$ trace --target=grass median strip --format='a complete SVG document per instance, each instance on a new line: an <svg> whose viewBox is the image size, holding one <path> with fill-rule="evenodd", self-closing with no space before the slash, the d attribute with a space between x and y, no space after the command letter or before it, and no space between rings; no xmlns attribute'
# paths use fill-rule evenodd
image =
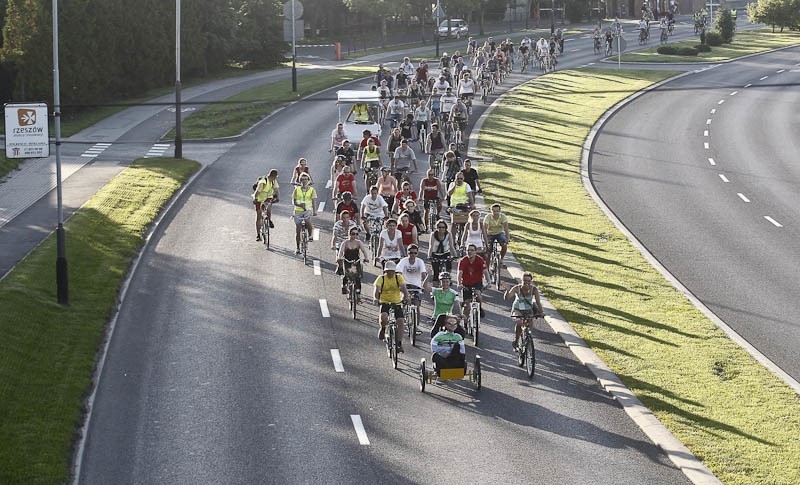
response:
<svg viewBox="0 0 800 485"><path fill-rule="evenodd" d="M701 52L696 56L663 55L656 52L657 46L644 50L622 55L621 61L628 62L667 63L702 62L720 62L777 48L789 46L800 43L800 32L787 31L782 33L778 32L774 33L769 29L760 29L742 31L736 33L731 44L724 44L720 46L712 46L710 52ZM701 42L698 36L690 39L666 44L677 48L693 47Z"/></svg>
<svg viewBox="0 0 800 485"><path fill-rule="evenodd" d="M340 84L368 76L374 73L374 66L349 66L333 69L325 69L298 77L298 93L293 93L291 87L291 79L283 79L247 90L226 99L223 104L213 104L193 113L184 120L182 126L182 135L184 139L218 138L238 135L280 107L303 97ZM175 135L172 129L163 139L173 139Z"/></svg>
<svg viewBox="0 0 800 485"><path fill-rule="evenodd" d="M71 304L67 309L56 304L55 271L56 247L55 234L50 237L15 268L0 284L0 306L3 316L0 322L0 483L65 483L68 477L72 442L82 410L83 400L90 386L92 369L106 322L115 304L121 283L134 257L141 248L144 234L161 209L199 166L198 162L165 158L150 158L136 161L103 188L65 224L69 267Z"/></svg>
<svg viewBox="0 0 800 485"><path fill-rule="evenodd" d="M534 272L537 283L561 313L662 422L698 456L724 483L800 483L800 401L796 394L729 339L662 278L603 214L583 188L580 176L581 147L591 127L604 112L620 100L671 74L656 71L574 70L544 76L515 89L489 117L481 130L478 150L495 161L480 164L487 202L502 202L512 224L512 250L525 268Z"/></svg>

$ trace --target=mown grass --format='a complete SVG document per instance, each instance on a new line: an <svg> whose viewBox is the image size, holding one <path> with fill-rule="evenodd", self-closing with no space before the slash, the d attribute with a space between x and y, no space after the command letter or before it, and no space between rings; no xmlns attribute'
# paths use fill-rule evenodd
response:
<svg viewBox="0 0 800 485"><path fill-rule="evenodd" d="M478 150L495 161L479 165L488 202L500 201L510 218L514 238L512 249L525 268L534 272L538 284L560 312L651 410L681 440L726 484L800 483L800 401L795 393L730 340L656 272L604 215L584 189L580 177L581 148L589 130L603 112L628 95L671 74L649 71L586 70L561 72L539 78L513 91L486 121L481 132Z"/></svg>
<svg viewBox="0 0 800 485"><path fill-rule="evenodd" d="M24 159L16 159L12 158L10 159L5 156L5 152L3 149L0 153L0 180L6 175L13 170L17 168Z"/></svg>
<svg viewBox="0 0 800 485"><path fill-rule="evenodd" d="M242 92L228 98L221 104L212 104L194 112L182 121L182 135L184 139L218 138L238 135L280 107L306 96L336 85L355 80L374 73L374 66L348 66L336 69L327 69L298 77L298 93L293 93L291 87L291 79L284 79L262 85ZM175 135L174 128L164 136L163 140L173 140Z"/></svg>
<svg viewBox="0 0 800 485"><path fill-rule="evenodd" d="M162 207L199 166L195 161L154 158L136 161L103 188L65 224L69 272L70 305L64 308L56 303L55 267L56 242L53 234L0 282L0 336L0 483L65 483L68 479L72 444L82 411L83 400L89 390L93 366L106 322L115 304L122 280L143 241L143 235Z"/></svg>
<svg viewBox="0 0 800 485"><path fill-rule="evenodd" d="M671 63L698 62L720 62L751 54L762 52L772 49L793 45L800 43L800 32L789 31L772 33L771 29L760 29L737 32L731 44L724 44L720 46L713 46L711 52L701 52L696 56L663 55L656 52L658 45L644 50L622 55L621 61L628 62ZM699 36L691 39L677 42L671 42L667 45L678 47L693 47L700 43ZM657 28L654 34L658 35Z"/></svg>

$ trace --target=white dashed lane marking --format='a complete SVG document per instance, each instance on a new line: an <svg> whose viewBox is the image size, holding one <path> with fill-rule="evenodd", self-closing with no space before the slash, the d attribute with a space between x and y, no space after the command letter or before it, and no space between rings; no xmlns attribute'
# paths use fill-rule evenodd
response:
<svg viewBox="0 0 800 485"><path fill-rule="evenodd" d="M330 315L326 299L319 299L320 309L321 307L321 312L323 317L328 318L330 317Z"/></svg>
<svg viewBox="0 0 800 485"><path fill-rule="evenodd" d="M342 360L338 349L332 349L330 350L333 363L336 372L342 373L344 370Z"/></svg>
<svg viewBox="0 0 800 485"><path fill-rule="evenodd" d="M317 276L321 276L321 270L320 261L318 260L314 260L313 262L314 274Z"/></svg>
<svg viewBox="0 0 800 485"><path fill-rule="evenodd" d="M96 143L90 148L85 151L81 156L87 158L94 158L98 156L112 145L109 143Z"/></svg>
<svg viewBox="0 0 800 485"><path fill-rule="evenodd" d="M748 87L752 86L752 84L748 84L744 86L744 88L748 88Z"/></svg>
<svg viewBox="0 0 800 485"><path fill-rule="evenodd" d="M747 203L751 202L750 201L745 195L741 193L737 193L737 194L741 200Z"/></svg>
<svg viewBox="0 0 800 485"><path fill-rule="evenodd" d="M361 419L360 415L350 415L351 419L357 435L360 445L369 445L370 443Z"/></svg>
<svg viewBox="0 0 800 485"><path fill-rule="evenodd" d="M713 166L717 164L716 163L714 159L712 158L708 158L709 163Z"/></svg>
<svg viewBox="0 0 800 485"><path fill-rule="evenodd" d="M723 99L718 101L718 105L720 105L724 103L726 101Z"/></svg>
<svg viewBox="0 0 800 485"><path fill-rule="evenodd" d="M712 118L711 120L710 118L706 120L706 125L710 125L712 122Z"/></svg>
<svg viewBox="0 0 800 485"><path fill-rule="evenodd" d="M762 81L768 78L770 76L764 76L759 79L760 80Z"/></svg>
<svg viewBox="0 0 800 485"><path fill-rule="evenodd" d="M321 201L323 202L320 202L318 208L318 212L324 212L325 204L326 204L325 201Z"/></svg>
<svg viewBox="0 0 800 485"><path fill-rule="evenodd" d="M739 92L737 91L733 91L735 92L731 92L729 95L729 96L733 96L737 94Z"/></svg>
<svg viewBox="0 0 800 485"><path fill-rule="evenodd" d="M769 216L764 216L766 220L767 220L771 223L777 227L782 227L784 226Z"/></svg>
<svg viewBox="0 0 800 485"><path fill-rule="evenodd" d="M710 111L710 115L711 114L713 115L714 113L715 115L716 109L711 109Z"/></svg>
<svg viewBox="0 0 800 485"><path fill-rule="evenodd" d="M708 142L704 142L704 149L708 150L710 147L709 148L709 144Z"/></svg>
<svg viewBox="0 0 800 485"><path fill-rule="evenodd" d="M781 73L785 71L785 69L781 69L777 71L775 72L777 73Z"/></svg>
<svg viewBox="0 0 800 485"><path fill-rule="evenodd" d="M729 183L729 181L725 175L723 174L719 174L719 176L722 180L725 183Z"/></svg>
<svg viewBox="0 0 800 485"><path fill-rule="evenodd" d="M704 137L708 137L709 135L709 131L707 130L705 130L703 135Z"/></svg>

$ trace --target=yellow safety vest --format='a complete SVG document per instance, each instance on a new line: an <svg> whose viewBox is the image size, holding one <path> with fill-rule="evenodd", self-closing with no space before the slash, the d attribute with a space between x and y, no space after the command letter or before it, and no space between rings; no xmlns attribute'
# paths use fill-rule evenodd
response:
<svg viewBox="0 0 800 485"><path fill-rule="evenodd" d="M454 190L450 198L451 204L454 206L458 204L468 204L467 188L468 184L464 183L459 186L455 186Z"/></svg>
<svg viewBox="0 0 800 485"><path fill-rule="evenodd" d="M369 118L368 107L364 104L356 104L353 111L354 117L355 122L368 122Z"/></svg>
<svg viewBox="0 0 800 485"><path fill-rule="evenodd" d="M309 187L305 192L302 187L298 187L294 189L293 199L294 203L300 202L304 202L304 208L299 207L295 205L294 208L294 212L297 214L301 214L309 210L313 210L313 198L317 195L313 187Z"/></svg>
<svg viewBox="0 0 800 485"><path fill-rule="evenodd" d="M272 198L274 194L274 189L275 183L271 182L267 179L262 177L258 179L257 184L261 184L262 181L264 181L264 185L262 190L256 193L256 199L258 202L262 202L269 198Z"/></svg>

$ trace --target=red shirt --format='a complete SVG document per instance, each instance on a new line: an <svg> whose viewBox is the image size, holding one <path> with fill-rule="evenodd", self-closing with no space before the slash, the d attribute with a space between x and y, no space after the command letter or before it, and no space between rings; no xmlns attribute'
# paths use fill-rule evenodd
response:
<svg viewBox="0 0 800 485"><path fill-rule="evenodd" d="M355 221L356 214L358 213L358 208L355 202L351 200L348 204L343 201L338 204L336 208L336 212L337 216L344 210L350 213L351 220Z"/></svg>
<svg viewBox="0 0 800 485"><path fill-rule="evenodd" d="M483 282L483 273L487 268L485 261L480 256L476 255L474 261L470 262L469 257L465 256L459 261L458 268L461 280L460 283L463 286L473 286Z"/></svg>
<svg viewBox="0 0 800 485"><path fill-rule="evenodd" d="M355 182L355 176L351 173L346 174L342 173L343 174L338 175L336 179L337 187L340 194L346 191L348 191L354 194Z"/></svg>
<svg viewBox="0 0 800 485"><path fill-rule="evenodd" d="M407 247L415 242L413 238L413 233L414 225L411 223L409 223L408 226L403 226L402 224L398 224L397 228L400 232L402 236L403 245Z"/></svg>
<svg viewBox="0 0 800 485"><path fill-rule="evenodd" d="M439 185L440 181L436 178L430 179L426 177L422 181L423 200L432 200L439 197Z"/></svg>
<svg viewBox="0 0 800 485"><path fill-rule="evenodd" d="M417 195L413 190L407 193L403 191L399 191L395 196L396 202L396 207L398 207L398 212L402 212L403 208L403 204L408 200L417 201Z"/></svg>

